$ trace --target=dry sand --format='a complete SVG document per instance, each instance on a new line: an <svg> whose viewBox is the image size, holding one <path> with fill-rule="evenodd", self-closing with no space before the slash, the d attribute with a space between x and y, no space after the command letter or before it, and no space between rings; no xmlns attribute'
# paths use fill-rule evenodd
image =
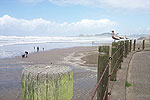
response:
<svg viewBox="0 0 150 100"><path fill-rule="evenodd" d="M55 64L66 65L71 67L74 73L74 95L72 100L86 100L90 98L91 92L93 88L96 83L96 76L97 68L94 66L97 66L97 62L98 48L93 46L94 47L77 47L61 49L55 49L48 51L44 51L32 53L28 55L28 58L23 58L19 57L11 58L0 59L0 100L20 100L21 92L20 94L21 88L21 73L24 66L39 64Z"/></svg>

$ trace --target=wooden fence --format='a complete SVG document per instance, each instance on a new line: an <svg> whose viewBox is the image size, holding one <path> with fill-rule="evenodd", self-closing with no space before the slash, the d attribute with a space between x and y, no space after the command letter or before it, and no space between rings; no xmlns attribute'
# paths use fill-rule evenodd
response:
<svg viewBox="0 0 150 100"><path fill-rule="evenodd" d="M126 40L124 41L114 42L113 41L111 46L100 46L99 48L98 65L97 79L97 83L95 87L93 92L92 93L90 100L93 100L97 93L97 100L108 100L112 90L115 83L115 82L112 83L110 87L109 85L110 80L111 81L118 81L116 80L117 74L117 72L120 68L121 70L121 64L123 61L124 56L126 59L127 57L127 56L132 50L135 51L136 47L136 39L132 45L132 40ZM145 40L143 40L142 45L142 50L146 49L145 48ZM108 92L108 87L110 88ZM110 53L111 50L111 55L109 55Z"/></svg>

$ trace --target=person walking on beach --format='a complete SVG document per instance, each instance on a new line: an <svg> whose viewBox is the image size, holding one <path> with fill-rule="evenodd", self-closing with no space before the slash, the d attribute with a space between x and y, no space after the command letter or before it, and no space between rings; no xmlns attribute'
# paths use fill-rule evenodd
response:
<svg viewBox="0 0 150 100"><path fill-rule="evenodd" d="M92 41L92 47L94 45L94 41Z"/></svg>
<svg viewBox="0 0 150 100"><path fill-rule="evenodd" d="M37 52L39 52L39 47L37 47Z"/></svg>
<svg viewBox="0 0 150 100"><path fill-rule="evenodd" d="M28 55L28 51L25 51L25 56L27 59Z"/></svg>
<svg viewBox="0 0 150 100"><path fill-rule="evenodd" d="M44 52L44 47L43 50Z"/></svg>
<svg viewBox="0 0 150 100"><path fill-rule="evenodd" d="M34 47L34 53L35 51L35 45Z"/></svg>

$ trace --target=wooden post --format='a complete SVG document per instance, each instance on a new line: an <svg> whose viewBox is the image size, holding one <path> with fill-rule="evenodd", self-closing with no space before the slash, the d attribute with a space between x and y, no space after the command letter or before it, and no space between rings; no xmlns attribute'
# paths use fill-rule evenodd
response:
<svg viewBox="0 0 150 100"><path fill-rule="evenodd" d="M124 45L124 41L120 41L118 48L119 49L119 53L118 58L119 56L118 61L119 59L119 65L118 63L120 70L121 68L121 62L123 62L123 53Z"/></svg>
<svg viewBox="0 0 150 100"><path fill-rule="evenodd" d="M144 51L145 47L145 40L143 40L142 50L143 49Z"/></svg>
<svg viewBox="0 0 150 100"><path fill-rule="evenodd" d="M126 42L124 40L124 46L123 53L123 57L125 57L125 54L126 50L125 52L126 48L125 50L126 46Z"/></svg>
<svg viewBox="0 0 150 100"><path fill-rule="evenodd" d="M53 65L45 66L47 65L36 65L34 66L29 66L25 68L24 69L22 73L22 100L71 100L73 96L73 73L71 69L71 68L65 66Z"/></svg>
<svg viewBox="0 0 150 100"><path fill-rule="evenodd" d="M121 41L119 41L118 44L118 59L117 57L118 63L118 68L121 69Z"/></svg>
<svg viewBox="0 0 150 100"><path fill-rule="evenodd" d="M123 62L123 58L124 48L124 41L121 41L121 62Z"/></svg>
<svg viewBox="0 0 150 100"><path fill-rule="evenodd" d="M130 47L129 52L131 52L132 48L132 40L130 40Z"/></svg>
<svg viewBox="0 0 150 100"><path fill-rule="evenodd" d="M112 53L112 45L109 45L109 59L111 57ZM109 60L109 75L111 72L111 60Z"/></svg>
<svg viewBox="0 0 150 100"><path fill-rule="evenodd" d="M99 53L100 53L98 57L98 71L97 76L97 80L98 82L103 73L105 69L106 68L109 61L109 46L100 46L99 49ZM104 75L104 76L101 82L99 88L98 86L97 96L97 100L103 100L104 95L105 93L105 89L106 91L106 96L104 100L107 100L108 98L108 89L106 90L108 82L109 71L109 67L108 67L105 74Z"/></svg>
<svg viewBox="0 0 150 100"><path fill-rule="evenodd" d="M116 74L118 66L118 61L117 63L118 56L118 50L117 52L118 48L118 42L112 42L112 57L113 55L111 62L111 72L112 74L110 78L111 81L116 81ZM115 53L116 51L117 53Z"/></svg>
<svg viewBox="0 0 150 100"><path fill-rule="evenodd" d="M136 40L134 40L133 49L134 52L135 50L136 44Z"/></svg>
<svg viewBox="0 0 150 100"><path fill-rule="evenodd" d="M127 40L127 56L129 53L129 40Z"/></svg>
<svg viewBox="0 0 150 100"><path fill-rule="evenodd" d="M99 53L103 52L107 54L108 56L109 54L109 46L99 46L99 51L98 49Z"/></svg>
<svg viewBox="0 0 150 100"><path fill-rule="evenodd" d="M128 40L125 40L125 49L124 56L126 59L128 52Z"/></svg>

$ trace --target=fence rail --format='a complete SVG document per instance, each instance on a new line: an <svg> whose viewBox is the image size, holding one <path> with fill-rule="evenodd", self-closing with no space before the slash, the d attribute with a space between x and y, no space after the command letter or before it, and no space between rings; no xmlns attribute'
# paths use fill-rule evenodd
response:
<svg viewBox="0 0 150 100"><path fill-rule="evenodd" d="M109 96L111 95L112 90L115 83L116 82L113 82L111 86L109 84L110 81L116 81L117 73L117 71L121 68L121 64L123 61L123 57L127 57L128 53L132 51L132 40L128 41L130 40L124 40L126 41L113 42L112 45L111 52L112 50L111 57L109 54L110 50L110 46L100 46L99 49L98 67L97 84L95 86L91 96L90 100L93 100L95 97L97 93L97 100L109 100ZM136 41L137 40L134 40L133 47L133 51L135 51ZM145 40L143 40L142 47L143 51L145 47ZM109 87L109 92L108 90Z"/></svg>

